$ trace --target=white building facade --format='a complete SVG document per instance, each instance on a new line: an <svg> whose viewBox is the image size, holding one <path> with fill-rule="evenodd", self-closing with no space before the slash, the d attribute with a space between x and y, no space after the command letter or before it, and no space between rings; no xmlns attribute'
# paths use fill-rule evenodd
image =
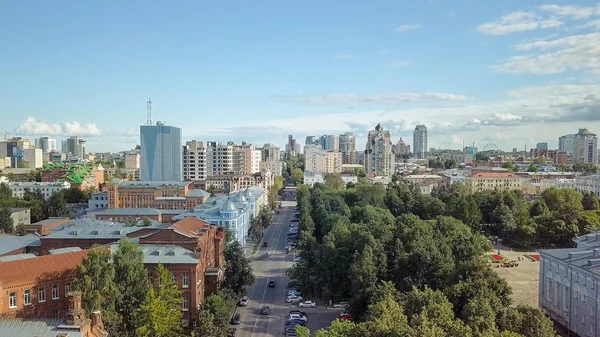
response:
<svg viewBox="0 0 600 337"><path fill-rule="evenodd" d="M575 177L573 187L580 192L593 192L596 196L600 197L600 174L594 174L596 175L580 176Z"/></svg>
<svg viewBox="0 0 600 337"><path fill-rule="evenodd" d="M13 193L13 197L23 198L26 190L28 190L35 193L40 192L43 197L47 200L54 194L65 189L69 189L71 186L70 182L63 182L8 182L6 183Z"/></svg>
<svg viewBox="0 0 600 337"><path fill-rule="evenodd" d="M392 151L392 145L390 133L388 130L384 130L380 125L377 125L374 130L369 131L368 138L365 148L364 160L366 173L385 176L390 176L395 173L395 156Z"/></svg>

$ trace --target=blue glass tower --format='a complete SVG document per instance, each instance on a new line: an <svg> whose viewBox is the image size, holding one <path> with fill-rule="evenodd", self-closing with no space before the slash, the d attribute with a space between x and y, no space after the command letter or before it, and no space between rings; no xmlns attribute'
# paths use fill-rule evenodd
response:
<svg viewBox="0 0 600 337"><path fill-rule="evenodd" d="M142 125L140 128L140 138L141 152L140 156L141 164L141 181L180 181L183 179L182 156L182 136L181 129L173 126L167 126L158 121L155 125Z"/></svg>

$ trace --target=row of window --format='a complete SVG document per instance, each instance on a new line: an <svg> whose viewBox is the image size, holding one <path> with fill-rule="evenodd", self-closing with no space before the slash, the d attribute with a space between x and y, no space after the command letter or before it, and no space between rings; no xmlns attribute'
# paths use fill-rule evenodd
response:
<svg viewBox="0 0 600 337"><path fill-rule="evenodd" d="M16 291L9 294L9 309L16 309L18 306L18 300ZM28 289L24 291L23 300L24 306L32 305L32 289ZM46 302L46 288L43 286L38 288L38 295L37 299L38 303L42 303ZM60 300L59 288L59 284L53 284L51 290L51 296L52 300ZM71 285L68 282L65 286L65 297L70 291Z"/></svg>
<svg viewBox="0 0 600 337"><path fill-rule="evenodd" d="M190 284L189 283L189 276L187 273L183 273L185 274L182 274L182 288L189 288ZM174 274L172 274L172 280L176 285L177 283L177 276ZM153 284L153 279L152 275L148 275L148 278L149 284ZM161 286L161 281L159 277L158 280L158 285Z"/></svg>

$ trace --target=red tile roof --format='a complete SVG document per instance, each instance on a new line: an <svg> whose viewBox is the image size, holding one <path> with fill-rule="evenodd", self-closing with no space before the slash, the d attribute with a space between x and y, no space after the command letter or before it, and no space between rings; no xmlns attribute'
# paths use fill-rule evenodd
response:
<svg viewBox="0 0 600 337"><path fill-rule="evenodd" d="M73 274L76 268L88 254L89 250L52 255L48 255L29 259L20 260L5 262L0 262L0 283L8 284L29 281L43 282L49 280L60 278Z"/></svg>
<svg viewBox="0 0 600 337"><path fill-rule="evenodd" d="M174 229L183 234L189 236L195 237L199 235L199 229L208 229L211 225L193 216L190 216L178 221L170 226L169 229Z"/></svg>

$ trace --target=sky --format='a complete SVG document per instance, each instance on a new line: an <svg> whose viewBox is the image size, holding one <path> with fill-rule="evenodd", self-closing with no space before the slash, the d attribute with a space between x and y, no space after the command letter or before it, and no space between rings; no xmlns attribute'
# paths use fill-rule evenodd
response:
<svg viewBox="0 0 600 337"><path fill-rule="evenodd" d="M456 0L302 1L261 0L253 1L133 1L0 1L0 130L14 136L33 138L47 136L61 140L75 134L86 139L88 152L129 150L139 143L139 125L146 123L146 101L152 97L152 119L182 128L184 140L246 141L260 145L270 142L283 147L290 133L302 143L307 135L338 134L351 131L357 136L357 148L363 150L367 132L378 124L391 131L393 143L401 137L412 145L412 132L417 124L425 124L429 131L429 147L461 149L463 143L481 148L490 143L506 150L530 148L540 141L556 148L559 135L576 132L583 127L600 133L600 3L589 1Z"/></svg>

